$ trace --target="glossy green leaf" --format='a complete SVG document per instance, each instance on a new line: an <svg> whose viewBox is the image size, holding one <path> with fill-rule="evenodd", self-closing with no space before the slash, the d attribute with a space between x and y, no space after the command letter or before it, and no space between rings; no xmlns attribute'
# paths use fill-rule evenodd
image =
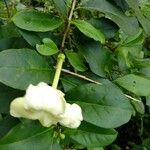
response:
<svg viewBox="0 0 150 150"><path fill-rule="evenodd" d="M16 90L12 88L8 87L1 83L0 84L0 113L4 113L5 114L9 113L10 105L10 103L14 98L19 97L24 95L24 92L22 91Z"/></svg>
<svg viewBox="0 0 150 150"><path fill-rule="evenodd" d="M0 119L0 138L1 138L7 133L8 133L9 130L17 124L18 124L19 120L18 122L18 119L12 117L8 115L9 116L4 117L1 121Z"/></svg>
<svg viewBox="0 0 150 150"><path fill-rule="evenodd" d="M119 84L121 86L127 90L132 92L137 95L142 96L146 96L150 95L150 79L148 78L137 75L131 74L127 74L129 75L126 75L115 80L115 82Z"/></svg>
<svg viewBox="0 0 150 150"><path fill-rule="evenodd" d="M90 147L102 147L110 144L115 140L117 136L117 132L115 130L111 129L106 129L95 126L91 124L86 123L84 122L77 130L73 130L69 129L67 130L68 134L72 139L85 146Z"/></svg>
<svg viewBox="0 0 150 150"><path fill-rule="evenodd" d="M97 29L89 23L83 20L75 20L71 22L84 34L89 37L95 39L93 40L100 41L103 45L105 42L105 36L101 31Z"/></svg>
<svg viewBox="0 0 150 150"><path fill-rule="evenodd" d="M109 69L111 66L112 56L111 52L107 49L102 47L102 45L100 43L96 42L84 41L84 42L79 44L78 47L81 53L85 58L89 65L91 70L92 70L92 72L100 76L105 77L107 73L108 71L109 73Z"/></svg>
<svg viewBox="0 0 150 150"><path fill-rule="evenodd" d="M65 91L66 92L70 90L75 87L88 83L87 81L73 76L67 75L66 75L61 78L61 79L63 86L63 87Z"/></svg>
<svg viewBox="0 0 150 150"><path fill-rule="evenodd" d="M29 31L44 32L56 29L57 28L62 24L62 20L60 20L60 19L46 13L41 12L33 10L24 10L19 12L18 12L14 15L12 19L16 26L17 26L22 29L28 30Z"/></svg>
<svg viewBox="0 0 150 150"><path fill-rule="evenodd" d="M70 63L76 70L81 71L86 71L87 69L87 68L84 63L83 59L78 53L69 51L66 51L65 53Z"/></svg>
<svg viewBox="0 0 150 150"><path fill-rule="evenodd" d="M106 18L102 17L103 18L90 18L89 22L95 27L98 29L101 29L104 33L107 39L108 38L113 38L117 32L118 30L118 29L117 25L110 20Z"/></svg>
<svg viewBox="0 0 150 150"><path fill-rule="evenodd" d="M32 32L23 30L21 30L19 31L22 36L31 46L35 46L36 44L40 44L41 40L41 39L36 32Z"/></svg>
<svg viewBox="0 0 150 150"><path fill-rule="evenodd" d="M50 56L57 53L59 51L56 44L50 39L48 38L44 38L43 41L44 44L40 45L41 44L36 44L36 48L39 53L46 56Z"/></svg>
<svg viewBox="0 0 150 150"><path fill-rule="evenodd" d="M39 125L29 124L19 124L8 133L4 138L0 140L0 149L3 150L23 150L34 150L32 149L41 150L48 150L46 149L52 150L56 150L58 147L58 150L61 148L59 146L53 137L53 133L51 129L49 128L45 128Z"/></svg>
<svg viewBox="0 0 150 150"><path fill-rule="evenodd" d="M78 103L81 107L83 112L83 116L84 120L90 123L103 128L114 128L119 126L129 121L132 112L131 111L131 106L128 100L118 88L110 82L106 81L103 85L87 84L80 86L74 88L67 92L66 97L67 101Z"/></svg>
<svg viewBox="0 0 150 150"><path fill-rule="evenodd" d="M139 29L138 23L136 19L137 18L132 17L128 17L122 12L110 3L108 1L104 0L89 0L85 2L84 1L83 7L84 9L91 10L99 11L105 13L106 17L110 19L116 23L124 32L130 35L133 35L137 33Z"/></svg>
<svg viewBox="0 0 150 150"><path fill-rule="evenodd" d="M36 84L42 81L45 82L49 83L52 81L54 72L52 68L50 67L45 59L39 55L33 50L27 49L9 49L11 50L7 50L0 52L0 82L4 83L5 84L14 88L21 89L26 89L29 84Z"/></svg>

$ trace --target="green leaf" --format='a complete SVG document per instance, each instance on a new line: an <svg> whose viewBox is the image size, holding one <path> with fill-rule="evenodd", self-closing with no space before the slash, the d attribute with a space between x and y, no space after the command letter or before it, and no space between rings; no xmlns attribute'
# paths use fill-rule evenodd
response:
<svg viewBox="0 0 150 150"><path fill-rule="evenodd" d="M41 150L56 150L58 147L58 150L61 148L59 146L53 137L53 134L52 129L48 128L45 128L39 125L29 124L19 124L8 133L4 138L0 140L0 149L3 150L34 150L32 149Z"/></svg>
<svg viewBox="0 0 150 150"><path fill-rule="evenodd" d="M60 14L65 18L67 18L70 6L69 2L72 0L53 0L54 3L56 8L57 8Z"/></svg>
<svg viewBox="0 0 150 150"><path fill-rule="evenodd" d="M39 53L46 56L50 56L57 53L59 51L56 44L50 39L48 38L44 38L43 41L44 45L43 43L42 45L36 44L36 48Z"/></svg>
<svg viewBox="0 0 150 150"><path fill-rule="evenodd" d="M35 46L36 44L40 44L41 40L41 39L36 32L34 32L23 30L21 30L19 31L22 36L31 46Z"/></svg>
<svg viewBox="0 0 150 150"><path fill-rule="evenodd" d="M125 70L129 68L131 68L132 62L131 64L131 60L129 58L129 49L131 49L131 47L118 47L116 52L117 52L118 65L119 65L120 70Z"/></svg>
<svg viewBox="0 0 150 150"><path fill-rule="evenodd" d="M81 71L86 71L87 69L87 68L84 63L83 59L78 53L69 51L66 51L65 53L70 63L76 70Z"/></svg>
<svg viewBox="0 0 150 150"><path fill-rule="evenodd" d="M146 34L149 35L150 34L150 30L149 25L150 27L150 22L142 13L139 7L140 4L139 1L135 0L126 0L127 4L128 2L129 7L133 9L135 13L135 14L142 26Z"/></svg>
<svg viewBox="0 0 150 150"><path fill-rule="evenodd" d="M118 47L116 51L117 53L119 67L121 70L125 70L130 68L134 66L134 61L132 61L136 58L140 58L140 53L142 48L140 47L142 46L136 46L132 45L134 46L127 46L123 47L125 46Z"/></svg>
<svg viewBox="0 0 150 150"><path fill-rule="evenodd" d="M147 138L143 140L142 144L145 149L143 150L149 150L150 148L150 138Z"/></svg>
<svg viewBox="0 0 150 150"><path fill-rule="evenodd" d="M20 36L18 31L14 24L10 23L11 24L7 24L0 26L0 40L3 39L5 39L15 37L19 37Z"/></svg>
<svg viewBox="0 0 150 150"><path fill-rule="evenodd" d="M95 27L98 29L101 29L104 33L107 39L108 37L109 39L114 37L116 34L118 30L117 24L116 26L111 20L110 20L106 18L102 17L100 18L90 18L89 22Z"/></svg>
<svg viewBox="0 0 150 150"><path fill-rule="evenodd" d="M8 115L9 116L7 116L1 120L0 121L0 138L1 138L13 127L19 122L18 119L12 117Z"/></svg>
<svg viewBox="0 0 150 150"><path fill-rule="evenodd" d="M112 55L110 54L112 54L108 49L104 48L103 48L101 44L97 42L84 41L84 42L79 44L78 47L81 53L85 58L89 65L91 70L92 70L92 72L100 76L105 77L107 72L109 72L109 69L111 65L110 63L112 59Z"/></svg>
<svg viewBox="0 0 150 150"><path fill-rule="evenodd" d="M10 103L14 98L22 96L24 93L24 92L17 90L11 88L6 86L1 83L0 84L0 113L5 113L3 114L9 113L10 105Z"/></svg>
<svg viewBox="0 0 150 150"><path fill-rule="evenodd" d="M139 29L138 23L135 17L128 17L122 12L110 3L108 1L104 0L93 0L91 1L90 0L86 1L83 5L83 7L84 9L93 10L99 11L105 13L106 17L110 19L116 23L124 32L130 35L133 35L137 33Z"/></svg>
<svg viewBox="0 0 150 150"><path fill-rule="evenodd" d="M115 80L116 84L117 83L124 88L129 91L130 91L135 94L141 96L146 96L150 95L150 79L145 77L140 76L132 74L127 74L129 75L126 75Z"/></svg>
<svg viewBox="0 0 150 150"><path fill-rule="evenodd" d="M33 10L25 10L18 12L14 15L12 19L16 26L17 26L22 29L28 30L29 31L44 32L56 29L57 28L62 24L62 20L60 20L60 19L50 15L46 13L41 12Z"/></svg>
<svg viewBox="0 0 150 150"><path fill-rule="evenodd" d="M83 20L75 20L71 22L84 34L89 37L95 39L93 40L100 41L103 45L105 42L105 36L101 31L97 29L89 23Z"/></svg>
<svg viewBox="0 0 150 150"><path fill-rule="evenodd" d="M80 127L76 130L71 129L67 129L67 131L66 131L71 138L75 141L76 141L81 144L88 147L100 147L105 146L110 144L115 140L117 136L117 132L115 130L111 129L106 129L95 126L94 125L83 122Z"/></svg>
<svg viewBox="0 0 150 150"><path fill-rule="evenodd" d="M145 58L147 59L135 59L133 60L134 64L134 66L138 68L142 68L143 66L143 68L148 67L150 67L150 58Z"/></svg>
<svg viewBox="0 0 150 150"><path fill-rule="evenodd" d="M83 116L84 120L90 123L103 128L114 128L119 126L129 121L132 112L131 111L131 106L128 100L120 90L119 88L118 88L110 82L106 81L103 85L87 84L80 86L77 87L72 89L66 93L66 97L67 101L78 103L81 107L83 112Z"/></svg>
<svg viewBox="0 0 150 150"><path fill-rule="evenodd" d="M14 88L25 90L28 86L30 84L36 84L42 81L48 83L49 83L53 80L54 70L50 67L45 59L39 55L34 51L29 49L9 49L11 50L7 50L0 52L0 82L4 83L5 84Z"/></svg>
<svg viewBox="0 0 150 150"><path fill-rule="evenodd" d="M87 81L73 76L67 75L66 75L61 78L61 79L63 86L63 87L65 91L66 92L75 87L78 86L88 83Z"/></svg>
<svg viewBox="0 0 150 150"><path fill-rule="evenodd" d="M139 102L135 101L131 101L132 104L134 108L138 113L143 114L145 113L145 107L143 102L141 101Z"/></svg>
<svg viewBox="0 0 150 150"><path fill-rule="evenodd" d="M146 67L142 68L138 71L147 77L149 77L150 79L150 67Z"/></svg>
<svg viewBox="0 0 150 150"><path fill-rule="evenodd" d="M127 37L123 42L121 45L126 46L134 46L143 44L144 40L143 32L141 28L138 33L134 35L130 36L127 36Z"/></svg>

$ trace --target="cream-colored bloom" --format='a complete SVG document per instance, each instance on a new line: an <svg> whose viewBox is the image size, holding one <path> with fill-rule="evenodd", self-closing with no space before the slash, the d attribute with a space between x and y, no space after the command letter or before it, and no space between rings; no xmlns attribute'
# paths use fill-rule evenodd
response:
<svg viewBox="0 0 150 150"><path fill-rule="evenodd" d="M45 83L41 82L36 86L32 85L32 84L27 88L25 96L14 99L11 103L10 108L10 114L15 117L21 117L34 120L39 120L42 125L46 127L50 127L51 125L56 124L59 122L60 124L70 128L77 128L80 124L83 119L82 116L81 107L76 104L70 105L72 104L66 103L66 102L64 98L64 93L50 86Z"/></svg>
<svg viewBox="0 0 150 150"><path fill-rule="evenodd" d="M80 124L83 119L82 115L82 111L79 105L75 104L72 104L72 105L68 103L67 102L65 112L62 118L63 119L60 119L59 123L64 126L68 127L69 128L75 128L79 127Z"/></svg>
<svg viewBox="0 0 150 150"><path fill-rule="evenodd" d="M46 127L48 127L54 124L57 124L58 120L58 118L56 118L49 113L46 113L48 112L37 110L39 111L32 109L26 109L24 106L25 99L24 97L20 97L15 99L11 102L10 109L10 113L12 116L20 118L21 117L33 120L39 120L42 125Z"/></svg>
<svg viewBox="0 0 150 150"><path fill-rule="evenodd" d="M25 108L29 108L37 110L43 110L48 112L52 114L53 115L60 115L64 113L65 109L66 102L64 98L64 93L50 86L45 83L42 82L37 85L38 86L31 85L27 88L25 96L24 95L25 101Z"/></svg>

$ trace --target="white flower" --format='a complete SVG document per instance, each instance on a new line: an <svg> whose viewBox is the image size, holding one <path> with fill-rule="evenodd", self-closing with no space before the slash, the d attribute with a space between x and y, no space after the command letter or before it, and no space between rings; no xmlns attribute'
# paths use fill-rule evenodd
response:
<svg viewBox="0 0 150 150"><path fill-rule="evenodd" d="M54 124L57 124L58 120L58 119L51 115L51 114L44 111L40 111L39 109L39 111L32 109L27 109L24 107L24 103L25 99L24 97L19 97L21 98L17 98L12 101L10 107L10 113L12 116L20 118L21 117L34 120L39 120L42 125L46 127L48 127Z"/></svg>
<svg viewBox="0 0 150 150"><path fill-rule="evenodd" d="M15 117L21 117L34 120L39 120L42 125L46 127L50 127L51 125L59 123L64 126L71 128L77 128L80 124L83 119L82 114L82 112L80 106L76 104L72 104L66 103L66 102L64 98L64 93L50 86L43 82L42 82L35 86L31 84L28 88L27 88L25 96L14 99L11 103L10 108L10 114Z"/></svg>
<svg viewBox="0 0 150 150"><path fill-rule="evenodd" d="M52 114L53 115L60 115L64 113L65 109L66 102L64 98L64 93L63 93L60 91L49 86L45 83L41 82L36 86L31 85L27 88L25 96L24 95L25 101L25 105L24 105L26 109L31 108L37 110L43 110L48 112Z"/></svg>
<svg viewBox="0 0 150 150"><path fill-rule="evenodd" d="M83 119L82 115L82 111L79 105L75 104L72 104L72 105L68 103L67 102L65 112L62 118L59 122L61 125L71 128L75 128L79 127L80 124Z"/></svg>

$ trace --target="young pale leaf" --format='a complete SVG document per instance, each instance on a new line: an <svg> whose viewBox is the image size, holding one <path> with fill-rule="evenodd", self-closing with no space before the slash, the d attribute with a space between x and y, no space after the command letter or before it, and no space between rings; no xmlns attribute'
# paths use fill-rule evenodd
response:
<svg viewBox="0 0 150 150"><path fill-rule="evenodd" d="M103 128L114 128L119 126L129 121L130 118L132 113L131 106L128 100L120 90L120 89L110 82L107 81L107 82L102 85L88 84L76 87L70 90L66 93L66 98L68 101L72 101L79 104L81 107L83 112L83 116L84 120L90 123Z"/></svg>
<svg viewBox="0 0 150 150"><path fill-rule="evenodd" d="M67 129L66 132L74 141L76 141L81 144L88 147L101 147L106 146L110 144L115 140L117 136L117 132L113 129L107 129L101 128L85 122L83 122L80 127L76 130L71 129Z"/></svg>
<svg viewBox="0 0 150 150"><path fill-rule="evenodd" d="M45 44L39 45L40 44L36 44L36 48L39 53L46 56L50 56L57 53L59 51L56 45L51 39L45 38L44 37L43 42Z"/></svg>
<svg viewBox="0 0 150 150"><path fill-rule="evenodd" d="M54 70L48 65L47 61L33 50L27 49L11 49L9 50L5 50L1 52L0 53L0 82L4 83L6 85L10 86L14 88L21 89L23 90L27 88L29 84L36 84L42 81L48 83L52 81L53 80Z"/></svg>
<svg viewBox="0 0 150 150"><path fill-rule="evenodd" d="M121 86L129 91L130 91L137 95L142 96L146 96L150 95L150 78L148 78L132 74L127 74L129 75L126 75L115 80L115 82L119 84Z"/></svg>
<svg viewBox="0 0 150 150"><path fill-rule="evenodd" d="M58 145L56 141L53 137L53 132L51 129L42 127L42 126L31 124L30 125L24 124L19 124L10 131L4 138L0 140L0 149L3 150L34 150L32 149L41 150L54 150L58 149L59 150L61 149L59 145Z"/></svg>
<svg viewBox="0 0 150 150"><path fill-rule="evenodd" d="M28 30L29 31L44 32L56 29L57 28L62 24L62 20L60 19L45 13L33 10L24 10L19 12L18 12L14 15L12 19L16 26L17 26L22 29Z"/></svg>
<svg viewBox="0 0 150 150"><path fill-rule="evenodd" d="M84 63L82 58L79 54L78 56L78 53L67 51L65 53L70 63L76 70L81 71L86 71L87 69L87 68Z"/></svg>
<svg viewBox="0 0 150 150"><path fill-rule="evenodd" d="M99 11L105 13L107 18L111 19L113 21L126 33L130 35L133 35L137 33L139 29L138 23L135 17L129 17L125 16L123 12L122 12L113 5L107 1L105 0L88 0L90 1L85 1L83 5L83 8L88 10L92 10Z"/></svg>
<svg viewBox="0 0 150 150"><path fill-rule="evenodd" d="M100 41L103 45L105 42L105 36L101 31L97 29L89 23L83 20L75 20L71 22L84 34L89 37L95 39L93 40Z"/></svg>

